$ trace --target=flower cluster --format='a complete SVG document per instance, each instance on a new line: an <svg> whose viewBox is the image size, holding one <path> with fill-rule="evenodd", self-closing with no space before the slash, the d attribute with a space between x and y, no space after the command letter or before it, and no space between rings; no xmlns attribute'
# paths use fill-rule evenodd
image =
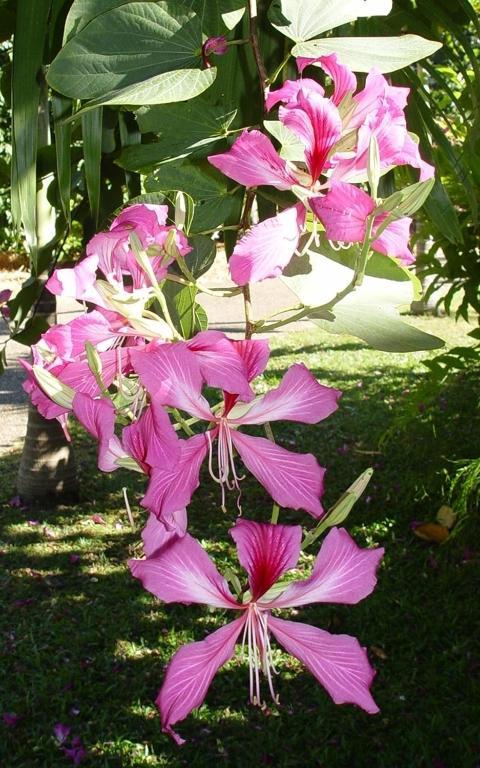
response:
<svg viewBox="0 0 480 768"><path fill-rule="evenodd" d="M230 260L231 278L240 285L279 275L292 259L306 225L307 210L323 226L330 240L350 243L363 242L366 232L367 220L375 211L376 201L353 183L365 182L368 177L369 154L372 141L378 147L379 174L397 166L406 164L419 169L421 182L433 176L435 170L421 159L418 147L407 129L404 111L409 89L393 86L376 70L372 69L362 90L357 91L357 81L353 72L338 61L336 53L314 59L296 59L301 74L308 65L317 64L333 79L333 93L326 98L324 89L317 81L305 77L294 81L286 81L281 88L271 91L266 98L266 107L269 111L279 104L278 117L281 134L290 141L294 159L285 159L278 153L270 139L258 130L245 130L228 152L208 157L211 163L229 177L246 186L268 185L280 190L291 190L301 201L255 226L238 243ZM373 249L398 258L405 264L411 264L414 259L408 247L411 218L403 217L391 222L374 238L386 218L386 213L378 213L372 221Z"/></svg>
<svg viewBox="0 0 480 768"><path fill-rule="evenodd" d="M251 702L262 703L260 671L274 699L275 652L271 638L303 663L337 703L354 703L370 713L378 711L369 689L374 675L364 650L354 638L278 618L275 611L320 602L356 603L372 592L383 549L360 550L345 530L332 527L320 548L311 574L295 582L284 575L296 567L302 545L317 539L317 533L303 537L301 526L254 522L239 516L230 531L249 584L233 576L234 595L200 543L187 532L187 508L198 485L203 462L219 490L219 502L224 511L233 503L236 514L242 515L242 471L252 474L278 506L308 512L317 522L325 518L321 501L325 470L314 455L289 450L274 442L270 424L281 420L316 425L336 410L341 392L318 382L303 363L292 364L277 387L257 396L256 382L268 365L269 349L267 340L235 340L218 331L201 330L190 338L181 337L171 319L163 288L176 261L188 278L188 255L192 249L183 231L167 222L168 206L136 204L125 209L106 232L98 233L88 244L85 258L76 267L57 269L46 284L51 292L88 303L88 311L65 325L51 328L33 348L33 365L25 364L28 374L25 388L44 417L59 419L68 435L68 418L72 413L98 442L98 468L109 473L122 466L146 475L146 491L141 503L150 515L143 532L145 559L130 561L131 571L144 587L165 602L199 603L239 613L239 617L201 641L184 646L172 658L157 700L164 730L181 742L173 727L203 701L215 672L232 656L239 640L249 664ZM413 258L407 245L411 218L381 207L375 193L380 176L394 166L408 164L420 170L420 181L432 177L433 169L423 161L405 123L406 89L392 86L373 69L360 90L354 74L332 54L315 60L297 59L300 74L311 63L321 67L334 83L330 97L316 80L302 77L268 93L266 109L278 108L278 121L269 121L273 133L289 144L288 160L260 130L245 130L228 151L208 158L219 170L245 186L269 185L295 194L300 202L257 224L238 241L229 263L233 280L240 285L280 274L293 256L305 231L321 229L330 241L360 244L409 264ZM224 52L221 37L204 54ZM248 428L265 425L266 438L250 433ZM358 185L368 180L370 194Z"/></svg>

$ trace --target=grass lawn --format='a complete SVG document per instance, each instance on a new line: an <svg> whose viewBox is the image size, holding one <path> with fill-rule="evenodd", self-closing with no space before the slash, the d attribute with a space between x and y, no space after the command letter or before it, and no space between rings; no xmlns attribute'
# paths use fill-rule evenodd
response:
<svg viewBox="0 0 480 768"><path fill-rule="evenodd" d="M480 765L479 524L475 515L462 521L446 545L427 544L412 533L412 520L434 520L439 506L447 501L448 478L455 471L455 461L478 456L478 378L464 373L429 395L417 394L426 377L425 353L390 355L370 350L356 340L315 331L275 337L270 363L261 386L275 386L285 369L294 361L303 361L321 381L340 387L344 392L339 411L320 425L312 427L283 423L274 432L282 445L314 454L328 467L326 505L331 504L365 467L376 467L371 485L346 522L359 544L385 546L386 554L374 595L355 606L318 605L291 612L293 617L337 633L358 635L378 672L372 690L382 712L373 717L352 706L335 706L322 688L295 661L278 651L280 705L260 710L248 705L248 671L239 655L218 673L204 705L178 727L188 744L179 749L161 732L154 702L166 662L181 643L202 637L225 621L225 617L202 607L160 604L130 576L125 559L140 554L139 535L145 515L139 504L144 480L121 471L106 476L95 469L95 446L83 435L76 440L82 499L76 507L33 510L11 508L18 454L0 460L1 523L0 712L13 712L22 717L13 728L0 721L0 765L4 768L56 768L71 764L55 741L52 730L58 721L68 724L89 750L84 767L205 766L216 764L241 768L256 766L354 768L473 768ZM235 497L226 516L219 508L219 490L207 474L189 510L190 531L199 538L219 541L208 546L220 569L236 563L227 533L235 514ZM260 485L248 478L242 486L245 516L268 520L271 506ZM455 345L463 341L466 328L447 319L420 318L413 322ZM138 531L129 529L121 488L127 484ZM390 440L379 445L380 438L400 414L409 412L409 425L390 432ZM280 521L311 525L304 513L281 512ZM308 569L314 555L303 555L303 566Z"/></svg>

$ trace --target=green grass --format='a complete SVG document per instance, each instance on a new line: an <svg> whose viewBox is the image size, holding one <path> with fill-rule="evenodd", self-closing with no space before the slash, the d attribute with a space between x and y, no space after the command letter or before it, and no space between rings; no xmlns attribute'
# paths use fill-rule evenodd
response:
<svg viewBox="0 0 480 768"><path fill-rule="evenodd" d="M316 427L282 423L275 431L279 443L303 452L312 451L328 467L326 505L332 503L364 468L374 464L376 471L370 487L346 523L359 544L385 545L386 553L375 594L356 606L311 606L297 612L295 617L333 632L355 634L368 649L377 674L372 690L382 712L374 718L351 706L336 707L316 681L295 662L279 652L281 672L276 682L282 706L259 710L249 706L247 670L239 656L219 672L202 707L178 727L188 743L179 750L161 732L154 702L167 661L180 643L202 637L224 621L222 614L199 607L163 606L130 577L125 559L140 552L138 541L144 514L140 506L143 479L120 471L106 476L95 470L95 447L82 435L76 442L82 499L78 506L36 510L11 509L18 455L1 459L2 525L0 567L2 611L0 621L0 712L12 710L24 718L10 730L0 721L0 765L4 768L55 768L70 764L55 742L51 731L57 720L69 724L90 752L83 765L116 768L151 766L257 766L355 768L475 768L480 760L480 708L478 631L480 627L478 519L472 514L445 546L430 545L412 535L411 520L433 520L438 507L447 500L448 477L454 474L456 461L478 456L478 379L463 373L438 390L415 394L427 376L422 353L391 356L370 350L356 340L313 332L275 337L263 388L274 386L290 363L302 359L321 381L340 387L344 393L338 413ZM218 507L218 487L206 476L188 512L192 534L216 541L208 546L220 569L235 561L227 532L236 512L233 498L227 516ZM268 520L271 505L257 482L244 481L244 515ZM447 339L451 346L462 342L465 328L444 319L416 319L415 324ZM122 501L121 487L127 484L139 530L131 532ZM407 428L392 430L380 453L379 439L406 408L413 415ZM281 512L281 521L310 524L304 513ZM101 513L107 525L95 525L90 516ZM69 555L80 554L80 563L70 563Z"/></svg>

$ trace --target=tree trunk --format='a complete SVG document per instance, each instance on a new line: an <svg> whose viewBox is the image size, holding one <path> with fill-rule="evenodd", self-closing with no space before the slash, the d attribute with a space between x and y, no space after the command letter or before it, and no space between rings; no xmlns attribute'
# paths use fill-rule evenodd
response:
<svg viewBox="0 0 480 768"><path fill-rule="evenodd" d="M62 428L56 419L47 420L40 415L35 407L29 404L27 430L17 478L17 488L19 496L26 502L32 504L46 502L61 502L65 503L75 501L78 496L78 490L74 457L71 445L66 439ZM49 322L55 323L56 298L47 291L44 291L37 307L37 313L46 316Z"/></svg>
<svg viewBox="0 0 480 768"><path fill-rule="evenodd" d="M74 458L71 446L60 425L56 419L48 420L43 418L30 403L28 413L27 430L17 478L17 488L19 496L25 501L31 504L45 502L66 502L75 500L78 492ZM39 251L53 250L56 238L56 212L48 200L47 189L54 175L43 178L39 184L37 194L37 235ZM42 82L38 120L38 147L50 144L48 95L46 82ZM44 289L36 307L36 314L44 316L50 325L56 324L56 297Z"/></svg>

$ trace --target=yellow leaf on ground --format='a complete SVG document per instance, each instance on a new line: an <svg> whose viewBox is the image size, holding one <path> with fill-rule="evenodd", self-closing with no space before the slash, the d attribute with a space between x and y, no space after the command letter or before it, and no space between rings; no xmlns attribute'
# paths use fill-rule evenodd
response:
<svg viewBox="0 0 480 768"><path fill-rule="evenodd" d="M449 531L447 527L434 523L424 523L417 525L414 529L414 533L421 539L439 544L443 543L449 537Z"/></svg>

